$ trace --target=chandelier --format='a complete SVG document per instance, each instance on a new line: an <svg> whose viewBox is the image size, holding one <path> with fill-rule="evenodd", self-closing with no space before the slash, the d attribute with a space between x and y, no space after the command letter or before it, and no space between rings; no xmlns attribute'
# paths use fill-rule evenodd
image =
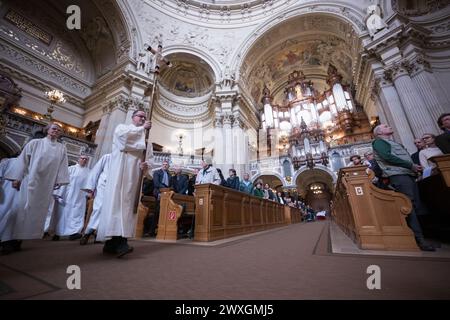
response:
<svg viewBox="0 0 450 320"><path fill-rule="evenodd" d="M54 110L54 104L59 103L64 103L66 100L63 93L58 90L55 89L50 91L45 92L45 94L47 98L50 102L50 106L48 108L47 112L44 116L46 119L51 120L52 118L52 113Z"/></svg>
<svg viewBox="0 0 450 320"><path fill-rule="evenodd" d="M330 65L328 69L327 84L331 87L322 93L318 92L314 87L312 82L306 78L302 71L293 71L289 76L284 92L284 99L281 105L272 104L273 98L268 87L264 86L262 101L264 107L261 116L262 128L270 134L272 128L287 133L289 144L289 154L296 170L305 165L312 169L318 163L328 166L328 146L326 138L332 136L333 132L341 130L351 134L354 124L354 103L348 87L341 84L342 77L334 66Z"/></svg>

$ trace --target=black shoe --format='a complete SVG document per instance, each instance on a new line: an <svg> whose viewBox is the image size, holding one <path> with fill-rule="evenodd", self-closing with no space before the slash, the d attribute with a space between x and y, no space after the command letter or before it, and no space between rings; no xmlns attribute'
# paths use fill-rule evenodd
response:
<svg viewBox="0 0 450 320"><path fill-rule="evenodd" d="M92 234L85 234L80 240L80 245L86 245L88 242L91 235Z"/></svg>
<svg viewBox="0 0 450 320"><path fill-rule="evenodd" d="M15 240L12 240L8 241L2 242L1 251L1 255L7 255L12 253L16 251L14 248L15 246L14 241L15 243Z"/></svg>
<svg viewBox="0 0 450 320"><path fill-rule="evenodd" d="M52 238L52 241L59 241L60 240L60 236L56 235L55 234Z"/></svg>
<svg viewBox="0 0 450 320"><path fill-rule="evenodd" d="M435 247L431 245L423 244L418 244L419 248L423 251L427 251L432 252L436 251Z"/></svg>
<svg viewBox="0 0 450 320"><path fill-rule="evenodd" d="M76 240L82 238L82 235L80 233L77 233L73 234L69 236L69 240L74 241L72 240Z"/></svg>
<svg viewBox="0 0 450 320"><path fill-rule="evenodd" d="M117 258L120 258L129 253L133 252L134 248L130 246L126 246L128 247L120 248L117 253Z"/></svg>
<svg viewBox="0 0 450 320"><path fill-rule="evenodd" d="M50 237L50 234L47 232L45 232L42 239L46 239L46 238Z"/></svg>

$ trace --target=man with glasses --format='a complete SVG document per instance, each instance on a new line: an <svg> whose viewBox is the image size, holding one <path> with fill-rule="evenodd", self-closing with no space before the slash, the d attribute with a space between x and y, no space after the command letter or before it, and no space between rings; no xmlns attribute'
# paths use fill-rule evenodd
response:
<svg viewBox="0 0 450 320"><path fill-rule="evenodd" d="M393 140L393 129L389 126L385 124L380 124L374 128L374 132L375 139L372 143L375 159L380 167L385 177L389 177L391 186L395 188L395 190L404 194L412 201L412 210L406 219L408 225L412 230L415 236L416 241L421 250L426 251L435 251L435 248L425 242L422 230L417 217L417 211L421 206L418 188L415 179L418 173L422 171L422 166L413 163L411 157L406 149L400 144Z"/></svg>
<svg viewBox="0 0 450 320"><path fill-rule="evenodd" d="M128 245L127 238L134 237L137 217L134 211L134 204L140 188L140 170L147 169L142 160L143 152L146 148L145 139L145 130L151 129L151 123L146 120L145 112L141 110L135 110L132 115L132 123L128 125L124 124L119 124L114 131L112 149L109 170L105 188L105 196L108 197L108 201L104 201L100 218L99 228L97 234L97 240L102 241L106 240L103 250L104 253L116 254L119 258L133 251L133 248Z"/></svg>

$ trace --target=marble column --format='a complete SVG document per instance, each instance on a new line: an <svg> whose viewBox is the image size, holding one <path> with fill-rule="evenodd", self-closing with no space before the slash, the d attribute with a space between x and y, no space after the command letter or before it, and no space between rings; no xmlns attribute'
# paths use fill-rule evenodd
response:
<svg viewBox="0 0 450 320"><path fill-rule="evenodd" d="M415 137L420 137L425 133L433 133L436 131L433 119L427 109L426 104L413 82L409 74L410 66L405 62L397 63L390 69L392 72L392 78L403 106L410 125Z"/></svg>
<svg viewBox="0 0 450 320"><path fill-rule="evenodd" d="M390 74L388 73L385 78L384 77L380 83L380 88L379 93L380 101L392 120L389 124L394 130L394 137L396 141L404 145L410 153L414 153L416 149L414 145L414 136L398 93L390 80Z"/></svg>
<svg viewBox="0 0 450 320"><path fill-rule="evenodd" d="M111 153L112 148L112 141L114 132L118 124L124 123L126 119L126 111L127 113L126 107L123 103L125 99L121 96L113 98L113 100L109 102L109 107L111 111L108 121L108 125L105 131L105 135L103 141L101 154Z"/></svg>
<svg viewBox="0 0 450 320"><path fill-rule="evenodd" d="M109 105L103 107L103 114L101 118L98 130L97 130L95 142L97 145L97 147L94 159L91 163L95 163L104 155L103 150L103 145L109 121L109 118L111 114L111 109L110 111Z"/></svg>
<svg viewBox="0 0 450 320"><path fill-rule="evenodd" d="M437 120L441 114L447 112L444 107L446 103L445 95L441 94L438 86L434 82L434 75L430 71L428 62L422 58L418 57L413 63L413 69L412 79L424 101L428 112L431 116L434 121L434 131L428 133L437 133L441 130L437 124Z"/></svg>
<svg viewBox="0 0 450 320"><path fill-rule="evenodd" d="M225 162L224 155L224 145L225 147L223 132L223 126L222 117L218 114L216 114L216 116L214 124L214 137L213 141L214 149L214 165L217 167L222 169Z"/></svg>
<svg viewBox="0 0 450 320"><path fill-rule="evenodd" d="M244 130L244 125L238 114L234 114L234 120L232 125L233 135L233 165L234 169L236 169L238 176L242 177L242 175L246 169L246 165L249 161L248 156L248 139L247 134Z"/></svg>
<svg viewBox="0 0 450 320"><path fill-rule="evenodd" d="M234 163L233 162L235 145L234 147L233 142L233 136L232 127L231 127L233 119L231 114L228 113L224 115L223 122L223 131L225 144L224 149L224 160L225 160L222 168L224 175L228 172L228 169L232 168Z"/></svg>

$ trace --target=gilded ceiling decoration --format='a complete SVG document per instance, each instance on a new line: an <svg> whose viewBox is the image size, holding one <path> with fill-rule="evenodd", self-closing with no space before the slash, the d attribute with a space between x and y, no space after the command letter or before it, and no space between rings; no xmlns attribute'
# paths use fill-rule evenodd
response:
<svg viewBox="0 0 450 320"><path fill-rule="evenodd" d="M259 104L264 85L268 85L275 97L283 87L289 73L295 70L302 70L307 78L323 87L317 89L322 90L326 89L325 81L327 69L330 64L334 65L342 76L344 83L351 83L360 45L359 40L350 24L334 17L322 14L305 16L294 18L266 32L251 48L245 58L241 72L241 79L255 103Z"/></svg>

